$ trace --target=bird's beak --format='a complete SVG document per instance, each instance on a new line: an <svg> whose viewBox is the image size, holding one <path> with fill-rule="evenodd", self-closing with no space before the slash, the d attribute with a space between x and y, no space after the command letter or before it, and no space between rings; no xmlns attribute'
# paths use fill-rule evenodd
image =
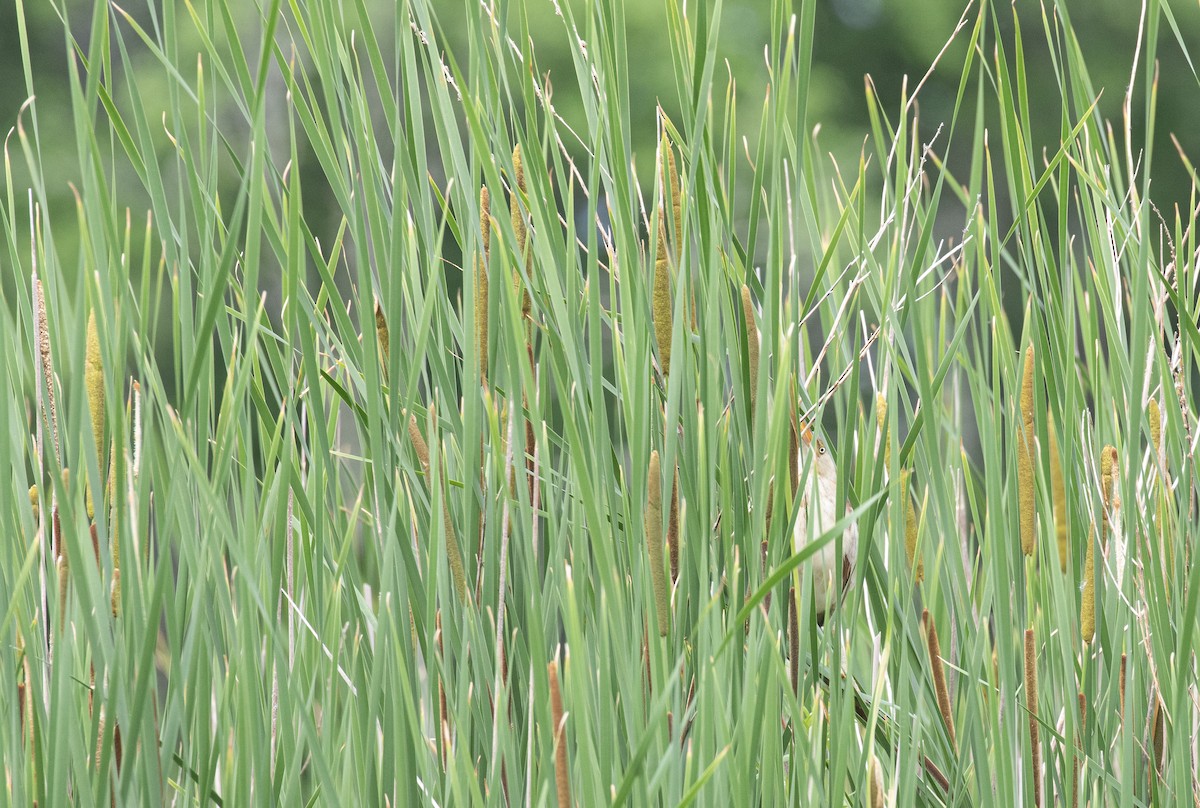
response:
<svg viewBox="0 0 1200 808"><path fill-rule="evenodd" d="M811 444L813 437L812 431L807 422L801 420L799 423L799 436L807 446Z"/></svg>

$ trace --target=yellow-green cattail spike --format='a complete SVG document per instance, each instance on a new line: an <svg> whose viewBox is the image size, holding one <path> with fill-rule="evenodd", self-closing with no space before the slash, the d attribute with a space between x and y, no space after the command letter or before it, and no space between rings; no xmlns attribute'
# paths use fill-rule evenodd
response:
<svg viewBox="0 0 1200 808"><path fill-rule="evenodd" d="M1159 405L1156 398L1151 398L1148 402L1148 417L1153 448L1156 462L1161 448L1161 414Z"/></svg>
<svg viewBox="0 0 1200 808"><path fill-rule="evenodd" d="M105 423L105 385L95 313L91 311L88 318L86 333L85 364L85 383L89 412L91 417L93 437L95 442L99 467L103 476L107 470L104 435ZM94 498L90 485L85 492L86 510L89 520L94 516Z"/></svg>
<svg viewBox="0 0 1200 808"><path fill-rule="evenodd" d="M755 321L753 304L750 290L744 283L741 288L742 307L745 320L748 347L750 394L750 412L752 416L755 409L757 389L757 380L760 354L759 333Z"/></svg>
<svg viewBox="0 0 1200 808"><path fill-rule="evenodd" d="M105 384L98 332L94 311L88 315L85 360L85 383L87 391L89 411L91 416L93 436L95 441L99 466L102 471L106 469L105 434Z"/></svg>
<svg viewBox="0 0 1200 808"><path fill-rule="evenodd" d="M1103 448L1101 455L1101 491L1103 501L1101 543L1106 545L1109 537L1111 512L1119 503L1119 498L1113 489L1117 467L1117 451L1115 447L1108 445Z"/></svg>
<svg viewBox="0 0 1200 808"><path fill-rule="evenodd" d="M447 559L450 569L456 593L461 601L466 602L469 597L463 561L459 548L445 493L443 493L442 502ZM429 479L430 471L430 455L428 446L420 431L416 415L411 413L408 424L409 437L424 473ZM429 480L431 491L433 483Z"/></svg>
<svg viewBox="0 0 1200 808"><path fill-rule="evenodd" d="M1026 556L1033 556L1036 542L1035 527L1035 510L1033 450L1034 446L1034 349L1032 345L1027 348L1020 400L1021 427L1017 436L1019 511L1019 525L1022 550Z"/></svg>
<svg viewBox="0 0 1200 808"><path fill-rule="evenodd" d="M671 235L675 250L676 261L682 252L682 207L681 184L673 148L664 128L662 139L664 177L664 188L669 191L673 225L674 229Z"/></svg>
<svg viewBox="0 0 1200 808"><path fill-rule="evenodd" d="M876 402L876 416L878 428L883 438L884 444L884 466L885 472L890 466L890 429L887 424L887 412L888 406L886 398L882 393L877 393Z"/></svg>
<svg viewBox="0 0 1200 808"><path fill-rule="evenodd" d="M1153 453L1153 463L1158 481L1156 487L1156 524L1160 546L1167 576L1171 575L1174 567L1173 546L1166 540L1167 534L1165 522L1167 515L1166 503L1169 489L1166 478L1165 461L1162 451L1161 440L1161 412L1157 399L1151 398L1148 402L1147 407Z"/></svg>
<svg viewBox="0 0 1200 808"><path fill-rule="evenodd" d="M528 234L528 225L521 208L520 198L526 194L526 184L522 150L519 144L513 149L514 179L514 187L510 196L510 213L512 226L515 234L517 251L528 272L532 264L531 255L527 250ZM514 272L517 289L521 291L522 309L523 315L528 316L531 310L531 299L529 289L522 281L520 271Z"/></svg>
<svg viewBox="0 0 1200 808"><path fill-rule="evenodd" d="M923 560L918 556L917 547L919 526L910 488L912 476L910 470L902 470L900 486L905 517L904 532L904 541L906 556L910 567L913 571L915 583L921 583L924 577Z"/></svg>
<svg viewBox="0 0 1200 808"><path fill-rule="evenodd" d="M488 267L490 260L490 238L491 234L490 207L490 196L487 186L482 186L480 193L480 224L482 239L482 253L477 261L475 295L475 318L476 338L480 372L482 381L486 384L488 369L489 335L489 290Z"/></svg>
<svg viewBox="0 0 1200 808"><path fill-rule="evenodd" d="M1051 485L1056 537L1061 571L1066 572L1068 563L1069 547L1068 527L1069 523L1065 493L1065 486L1054 421L1049 419L1049 440Z"/></svg>
<svg viewBox="0 0 1200 808"><path fill-rule="evenodd" d="M378 342L381 354L381 366L384 379L387 380L390 354L390 337L389 330L385 315L380 304L377 301L375 309L375 322Z"/></svg>
<svg viewBox="0 0 1200 808"><path fill-rule="evenodd" d="M658 451L654 450L651 454L648 473L648 492L645 516L645 531L659 632L661 636L666 636L669 628L668 597L663 555L663 534L660 457Z"/></svg>
<svg viewBox="0 0 1200 808"><path fill-rule="evenodd" d="M1083 575L1083 583L1081 607L1081 635L1084 642L1090 644L1094 638L1095 630L1095 577L1094 528L1089 528L1086 548Z"/></svg>
<svg viewBox="0 0 1200 808"><path fill-rule="evenodd" d="M657 207L655 242L655 267L652 292L652 316L662 372L664 381L669 373L671 357L673 326L673 311L670 288L671 278L667 236L665 220L666 214L661 198ZM670 148L664 133L660 148L659 158L660 166L665 166Z"/></svg>

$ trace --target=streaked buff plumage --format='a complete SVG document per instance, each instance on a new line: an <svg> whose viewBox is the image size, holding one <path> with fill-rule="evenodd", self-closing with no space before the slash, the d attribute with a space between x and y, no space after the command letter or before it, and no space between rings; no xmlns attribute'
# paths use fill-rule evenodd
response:
<svg viewBox="0 0 1200 808"><path fill-rule="evenodd" d="M802 425L797 463L800 485L800 501L793 540L797 553L836 524L844 510L840 511L836 504L837 488L837 467L824 441L814 436L809 428ZM837 539L829 541L811 558L813 591L819 621L840 600L844 574L852 568L857 555L858 537L857 525L851 524L843 531L841 544L842 554L838 555Z"/></svg>

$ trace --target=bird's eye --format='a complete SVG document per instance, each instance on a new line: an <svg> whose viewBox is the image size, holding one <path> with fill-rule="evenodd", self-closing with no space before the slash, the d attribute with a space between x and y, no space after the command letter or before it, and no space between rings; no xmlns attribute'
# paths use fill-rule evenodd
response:
<svg viewBox="0 0 1200 808"><path fill-rule="evenodd" d="M823 442L819 442L817 447L819 455L824 455L826 452L826 448Z"/></svg>

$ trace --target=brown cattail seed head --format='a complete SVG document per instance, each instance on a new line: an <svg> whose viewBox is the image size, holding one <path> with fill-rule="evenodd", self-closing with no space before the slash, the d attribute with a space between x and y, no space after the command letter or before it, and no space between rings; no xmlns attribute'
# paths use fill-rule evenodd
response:
<svg viewBox="0 0 1200 808"><path fill-rule="evenodd" d="M1017 436L1020 537L1022 550L1026 556L1033 556L1036 541L1035 530L1034 455L1034 393L1034 350L1031 345L1027 350L1020 398L1021 428Z"/></svg>
<svg viewBox="0 0 1200 808"><path fill-rule="evenodd" d="M948 734L953 749L957 750L953 713L946 681L940 647L936 628L926 608L922 615L922 621L926 629L928 651L939 709L942 715Z"/></svg>
<svg viewBox="0 0 1200 808"><path fill-rule="evenodd" d="M1037 667L1035 635L1033 629L1027 629L1025 633L1025 681L1029 731L1031 746L1032 772L1034 791L1034 806L1042 806L1041 753L1039 739Z"/></svg>
<svg viewBox="0 0 1200 808"><path fill-rule="evenodd" d="M757 382L760 352L760 346L759 335L755 320L753 304L750 290L744 283L741 288L741 297L747 337L749 368L750 398L750 413L754 413L757 391Z"/></svg>
<svg viewBox="0 0 1200 808"><path fill-rule="evenodd" d="M569 808L571 804L569 773L565 742L564 710L556 662L550 661L547 668L549 684L554 738L555 770L556 790L560 808Z"/></svg>
<svg viewBox="0 0 1200 808"><path fill-rule="evenodd" d="M388 326L384 313L380 304L377 301L375 309L375 322L378 342L381 354L381 365L384 378L387 379L390 353L390 338Z"/></svg>
<svg viewBox="0 0 1200 808"><path fill-rule="evenodd" d="M870 767L868 787L868 805L872 808L884 808L885 792L881 768L877 758L872 755L870 761Z"/></svg>

